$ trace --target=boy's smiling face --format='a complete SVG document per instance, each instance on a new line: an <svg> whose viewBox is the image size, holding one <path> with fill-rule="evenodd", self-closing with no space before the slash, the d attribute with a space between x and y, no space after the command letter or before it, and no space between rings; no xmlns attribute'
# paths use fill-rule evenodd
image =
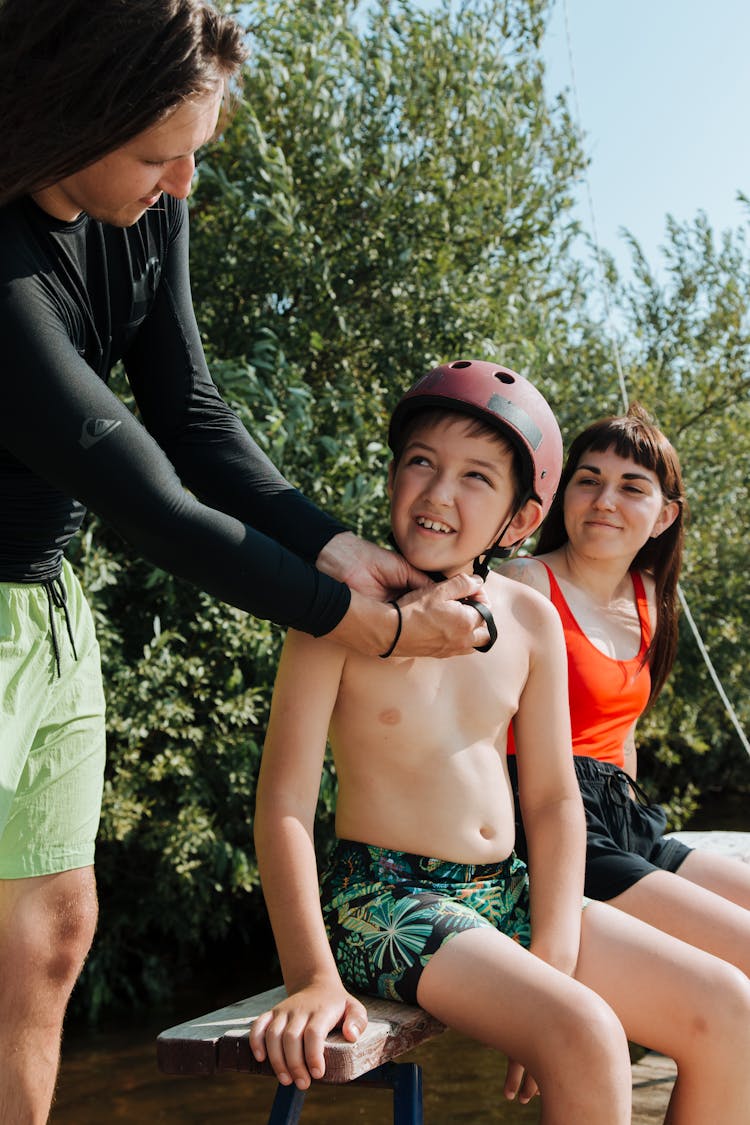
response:
<svg viewBox="0 0 750 1125"><path fill-rule="evenodd" d="M516 486L513 451L500 435L477 433L473 418L448 413L444 418L417 420L409 435L397 464L391 466L389 477L392 531L400 551L413 566L428 572L439 572L449 577L462 571L471 572L474 560L496 543L498 536L515 511ZM513 519L503 538L503 544L509 545L528 535L538 522L539 505L530 500Z"/></svg>

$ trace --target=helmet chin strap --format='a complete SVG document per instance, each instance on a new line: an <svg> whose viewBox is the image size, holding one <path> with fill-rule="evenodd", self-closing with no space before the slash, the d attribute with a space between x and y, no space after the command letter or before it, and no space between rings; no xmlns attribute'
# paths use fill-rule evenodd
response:
<svg viewBox="0 0 750 1125"><path fill-rule="evenodd" d="M474 559L473 572L485 581L489 570L489 563L493 558L506 559L510 557L519 543L513 543L509 547L500 546L500 542L507 532L515 517L523 508L534 493L528 489L522 499L508 520L504 528L498 533L495 543L485 552Z"/></svg>
<svg viewBox="0 0 750 1125"><path fill-rule="evenodd" d="M470 597L460 599L462 604L469 605L477 611L485 622L489 636L488 642L484 645L475 647L477 651L486 652L492 648L497 638L497 628L491 610L485 604ZM441 572L425 572L430 579L436 583L446 581L446 575ZM388 540L390 544L398 554L402 554L391 529L388 534ZM483 581L486 579L487 567L483 573L477 569L480 559L474 561L474 573L479 574ZM484 556L486 560L490 557L494 548L492 548L488 554Z"/></svg>

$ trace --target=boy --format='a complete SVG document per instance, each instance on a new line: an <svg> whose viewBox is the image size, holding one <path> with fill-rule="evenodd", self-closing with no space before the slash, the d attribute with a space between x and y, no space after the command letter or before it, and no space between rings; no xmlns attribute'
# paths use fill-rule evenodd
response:
<svg viewBox="0 0 750 1125"><path fill-rule="evenodd" d="M365 1027L365 1010L346 988L419 1004L443 1022L510 1056L506 1095L527 1101L539 1083L543 1123L613 1125L630 1120L630 1071L626 1035L679 1058L671 1121L685 1123L708 1119L709 1094L694 1034L700 1019L711 1023L700 1045L718 1060L737 1034L748 1047L748 995L729 966L708 957L694 974L677 943L599 904L588 905L581 934L584 822L571 764L564 649L559 622L535 592L489 573L484 588L489 609L500 624L500 643L461 660L398 659L398 642L384 661L351 654L333 643L290 631L280 664L258 790L254 832L262 880L289 998L254 1023L249 1040L257 1058L268 1056L281 1082L305 1087L323 1072L323 1042L328 1031L341 1023L344 1036L354 1040ZM511 548L535 531L552 499L562 466L560 433L545 399L519 375L490 363L463 361L438 368L420 380L396 407L388 437L395 457L389 473L392 532L398 548L412 565L447 577L472 568L486 575L488 558ZM335 848L318 891L313 823L326 737L330 737L339 784ZM530 890L525 868L514 856L513 806L504 755L510 719L516 728L522 806L529 842ZM741 999L730 1020L712 1011L702 971ZM731 1091L722 1103L728 1119L740 1123L748 1082L721 1065Z"/></svg>

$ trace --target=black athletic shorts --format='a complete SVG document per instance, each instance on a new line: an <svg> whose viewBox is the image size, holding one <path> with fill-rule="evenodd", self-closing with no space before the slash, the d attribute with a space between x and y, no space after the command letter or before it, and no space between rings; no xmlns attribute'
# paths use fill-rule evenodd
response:
<svg viewBox="0 0 750 1125"><path fill-rule="evenodd" d="M587 850L584 892L587 897L605 902L622 893L652 871L661 870L676 872L691 849L678 840L665 838L666 814L661 805L649 803L639 786L635 786L636 798L631 797L631 779L619 767L584 756L574 756L574 763L586 815L587 829ZM527 862L527 849L519 805L515 755L508 755L508 763L515 802L516 828L515 854Z"/></svg>

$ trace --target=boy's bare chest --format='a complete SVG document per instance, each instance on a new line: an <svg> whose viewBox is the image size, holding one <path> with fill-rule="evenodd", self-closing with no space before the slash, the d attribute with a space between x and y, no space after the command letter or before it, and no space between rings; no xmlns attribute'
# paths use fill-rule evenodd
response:
<svg viewBox="0 0 750 1125"><path fill-rule="evenodd" d="M517 709L526 674L522 660L516 666L493 651L446 659L398 660L383 668L373 669L372 663L350 666L337 707L336 726L345 725L349 735L371 741L407 741L411 745L428 743L434 747L444 745L448 748L480 742L494 742L506 729ZM495 647L503 645L503 638L499 637Z"/></svg>

